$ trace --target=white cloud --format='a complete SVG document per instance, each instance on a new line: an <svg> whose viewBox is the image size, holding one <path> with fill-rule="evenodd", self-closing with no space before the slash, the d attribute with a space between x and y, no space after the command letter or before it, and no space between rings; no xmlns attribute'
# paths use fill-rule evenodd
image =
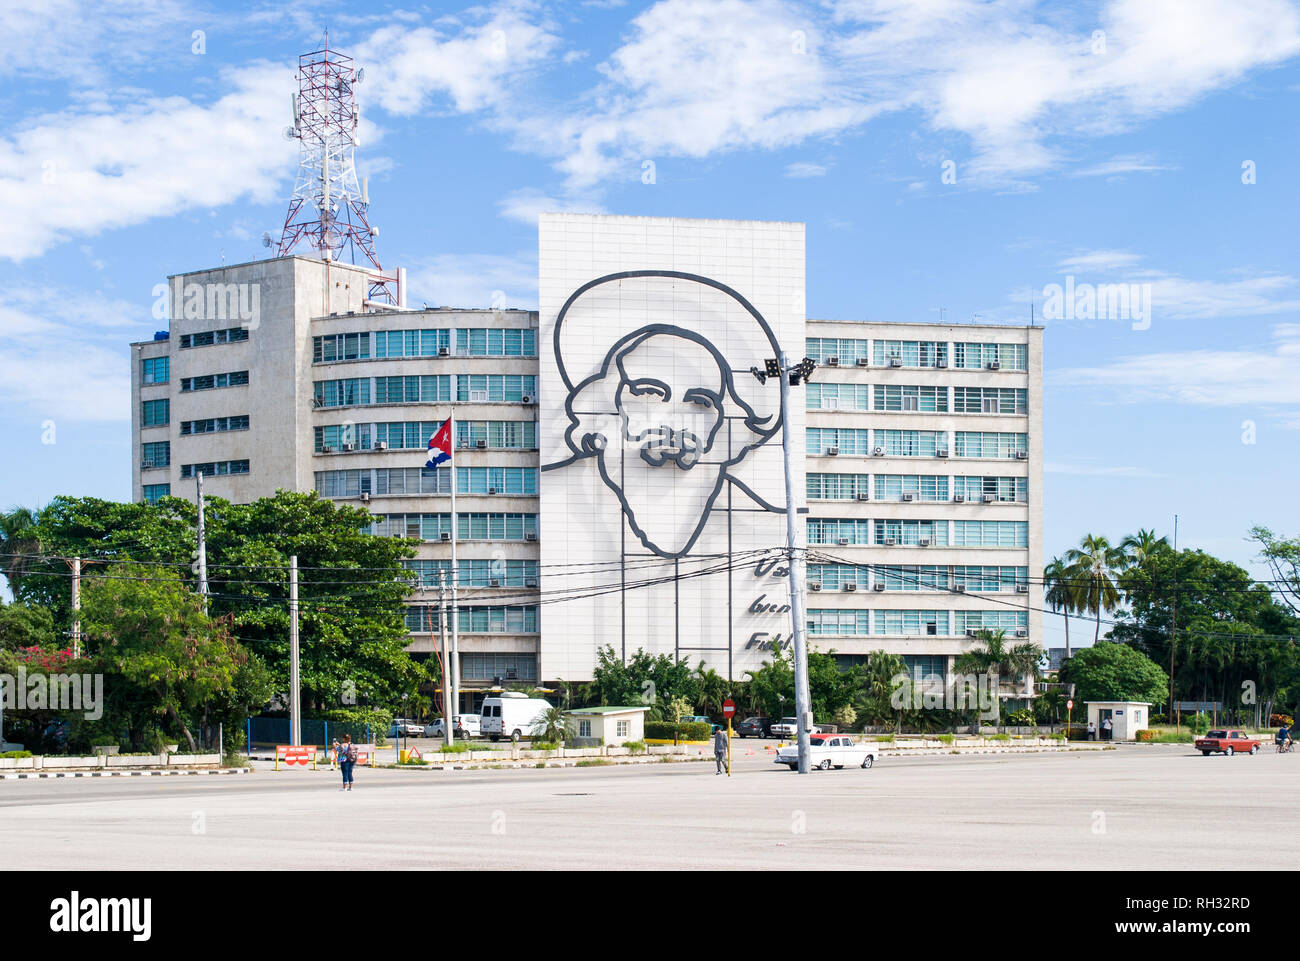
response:
<svg viewBox="0 0 1300 961"><path fill-rule="evenodd" d="M1074 176L1085 177L1099 176L1106 177L1117 177L1131 173L1151 173L1179 169L1177 166L1158 163L1146 155L1125 155L1114 157L1106 161L1074 171Z"/></svg>
<svg viewBox="0 0 1300 961"><path fill-rule="evenodd" d="M497 203L501 216L532 226L536 226L540 213L565 212L605 213L605 207L591 197L571 197L563 199L550 196L535 188L522 188L511 192Z"/></svg>
<svg viewBox="0 0 1300 961"><path fill-rule="evenodd" d="M824 176L830 169L826 166L810 162L799 161L791 163L786 166L784 175L788 178L810 178Z"/></svg>
<svg viewBox="0 0 1300 961"><path fill-rule="evenodd" d="M1089 271L1102 270L1106 271L1133 266L1143 259L1141 255L1119 250L1098 250L1086 252L1066 258L1058 262L1058 268L1069 271Z"/></svg>
<svg viewBox="0 0 1300 961"><path fill-rule="evenodd" d="M1107 394L1120 403L1166 402L1213 407L1234 407L1251 406L1292 408L1300 405L1300 323L1275 324L1270 344L1233 350L1205 349L1160 352L1124 358L1106 366L1062 369L1048 375L1053 384L1087 387ZM1294 421L1297 412L1282 410L1279 414Z"/></svg>
<svg viewBox="0 0 1300 961"><path fill-rule="evenodd" d="M423 300L431 307L444 306L471 308L487 308L493 306L499 292L502 306L535 309L537 302L537 261L535 250L508 255L478 254L442 254L408 266L408 282L412 290L408 300L409 306L416 306Z"/></svg>

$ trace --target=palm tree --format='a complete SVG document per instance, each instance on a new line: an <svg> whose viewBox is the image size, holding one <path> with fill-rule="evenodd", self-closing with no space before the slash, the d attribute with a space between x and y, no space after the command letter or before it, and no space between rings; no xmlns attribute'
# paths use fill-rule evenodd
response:
<svg viewBox="0 0 1300 961"><path fill-rule="evenodd" d="M1044 598L1054 611L1062 612L1065 625L1065 658L1067 662L1071 656L1071 647L1069 635L1069 616L1081 610L1080 599L1082 594L1079 583L1080 579L1079 571L1059 557L1055 557L1045 569L1043 574L1045 590Z"/></svg>
<svg viewBox="0 0 1300 961"><path fill-rule="evenodd" d="M701 713L712 716L721 712L723 702L729 694L729 686L727 680L721 677L715 669L707 668L702 662L697 666L695 679L698 693L698 706Z"/></svg>
<svg viewBox="0 0 1300 961"><path fill-rule="evenodd" d="M1140 566L1150 558L1161 551L1169 548L1168 538L1164 536L1157 538L1154 531L1149 529L1139 529L1137 533L1125 537L1120 545L1120 549L1124 554L1124 569Z"/></svg>
<svg viewBox="0 0 1300 961"><path fill-rule="evenodd" d="M1103 610L1113 609L1118 605L1120 594L1116 581L1117 574L1125 567L1125 552L1112 546L1106 537L1088 534L1084 536L1079 547L1066 552L1065 559L1077 572L1076 576L1079 581L1080 596L1079 609L1086 612L1094 613L1096 618L1095 643L1099 640L1101 614Z"/></svg>
<svg viewBox="0 0 1300 961"><path fill-rule="evenodd" d="M576 724L568 717L564 708L553 706L536 718L531 733L537 739L551 743L560 744L572 741L576 735Z"/></svg>
<svg viewBox="0 0 1300 961"><path fill-rule="evenodd" d="M994 703L996 727L1001 730L1001 712L1000 679L1005 676L1016 677L1038 676L1040 662L1044 653L1039 645L1028 641L1008 647L1004 631L979 630L976 636L983 648L975 648L963 653L956 658L955 669L958 673L987 675L990 679Z"/></svg>
<svg viewBox="0 0 1300 961"><path fill-rule="evenodd" d="M32 558L41 552L42 547L36 532L36 526L39 520L39 513L27 507L13 507L8 512L0 513L0 571L8 581L11 592L16 596L19 582L30 565Z"/></svg>

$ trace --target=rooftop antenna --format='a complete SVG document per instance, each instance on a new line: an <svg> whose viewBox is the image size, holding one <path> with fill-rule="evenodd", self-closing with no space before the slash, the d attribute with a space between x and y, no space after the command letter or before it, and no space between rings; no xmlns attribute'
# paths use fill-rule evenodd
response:
<svg viewBox="0 0 1300 961"><path fill-rule="evenodd" d="M359 253L363 262L382 272L373 244L379 230L368 221L369 191L358 179L353 155L358 142L359 113L353 88L364 77L364 71L355 69L353 59L330 49L327 28L319 50L299 56L298 91L292 98L292 126L285 128L284 137L301 142L298 175L275 254L283 258L304 243L325 261L339 261L345 256L356 265ZM367 299L397 304L396 280L372 275Z"/></svg>

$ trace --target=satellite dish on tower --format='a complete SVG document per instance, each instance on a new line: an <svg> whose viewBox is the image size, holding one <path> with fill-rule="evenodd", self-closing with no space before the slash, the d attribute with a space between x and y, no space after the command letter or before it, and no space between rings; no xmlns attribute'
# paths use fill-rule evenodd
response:
<svg viewBox="0 0 1300 961"><path fill-rule="evenodd" d="M272 238L269 232L264 232L261 239L263 247L270 248L272 245Z"/></svg>
<svg viewBox="0 0 1300 961"><path fill-rule="evenodd" d="M365 72L364 67L357 69L355 78L355 82L358 83L362 82L364 80Z"/></svg>

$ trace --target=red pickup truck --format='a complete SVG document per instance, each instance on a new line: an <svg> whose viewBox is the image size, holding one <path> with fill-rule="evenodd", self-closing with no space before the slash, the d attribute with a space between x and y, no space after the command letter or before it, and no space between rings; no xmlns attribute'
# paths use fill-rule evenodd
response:
<svg viewBox="0 0 1300 961"><path fill-rule="evenodd" d="M1245 751L1254 756L1260 749L1260 741L1250 737L1242 730L1227 730L1211 730L1204 736L1195 740L1194 747L1206 756L1218 751L1228 756Z"/></svg>

